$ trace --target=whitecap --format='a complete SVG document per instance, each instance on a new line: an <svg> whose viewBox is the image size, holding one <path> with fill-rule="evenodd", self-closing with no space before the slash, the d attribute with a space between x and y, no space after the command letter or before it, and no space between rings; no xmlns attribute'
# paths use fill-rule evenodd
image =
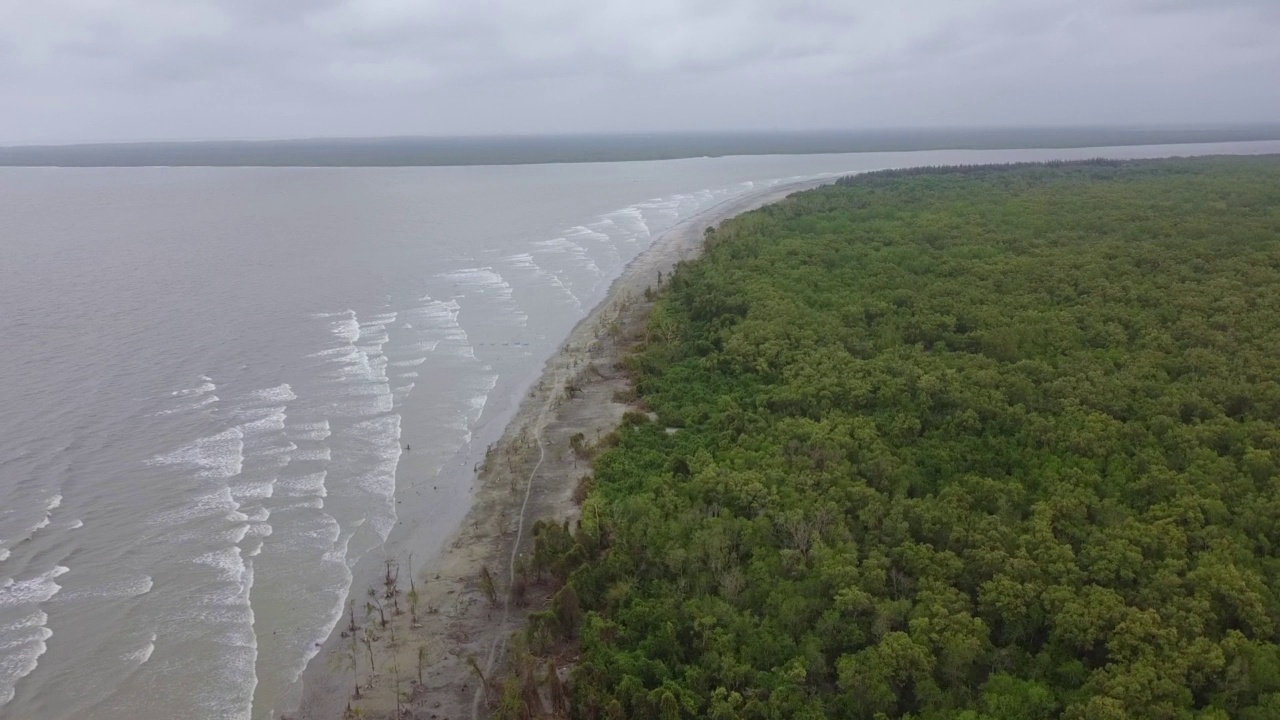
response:
<svg viewBox="0 0 1280 720"><path fill-rule="evenodd" d="M283 383L275 387L258 390L249 393L248 397L250 400L275 403L288 402L298 399L288 383Z"/></svg>
<svg viewBox="0 0 1280 720"><path fill-rule="evenodd" d="M29 529L29 533L33 533L50 525L52 516L52 512L60 506L63 498L61 494L54 494L46 503L46 509L44 518L34 526Z"/></svg>
<svg viewBox="0 0 1280 720"><path fill-rule="evenodd" d="M263 522L252 525L246 535L249 538L262 538L269 537L273 532L273 527L268 523ZM251 554L257 555L256 552Z"/></svg>
<svg viewBox="0 0 1280 720"><path fill-rule="evenodd" d="M298 449L297 445L290 441L283 445L272 446L261 451L262 455L269 457L275 455L286 455L285 462L289 460L289 455Z"/></svg>
<svg viewBox="0 0 1280 720"><path fill-rule="evenodd" d="M370 327L362 328L358 342L360 347L367 348L371 350L380 351L382 345L386 344L389 340L389 336L383 325L376 325Z"/></svg>
<svg viewBox="0 0 1280 720"><path fill-rule="evenodd" d="M248 518L242 513L238 512L240 505L232 496L229 488L224 486L214 491L197 496L189 506L181 509L158 513L148 520L148 525L179 526L197 518L211 516L218 516L229 522L244 522Z"/></svg>
<svg viewBox="0 0 1280 720"><path fill-rule="evenodd" d="M0 708L14 698L16 683L35 669L38 665L39 658L47 651L47 642L53 633L45 625L49 618L44 612L37 610L20 621L1 627L0 632L10 638L0 645Z"/></svg>
<svg viewBox="0 0 1280 720"><path fill-rule="evenodd" d="M212 404L219 402L219 397L216 395L208 395L194 402L186 404L170 409L157 412L153 415L161 416L198 410Z"/></svg>
<svg viewBox="0 0 1280 720"><path fill-rule="evenodd" d="M589 228L585 226L576 226L569 229L565 234L572 237L588 237L595 241L606 242L612 241L607 234Z"/></svg>
<svg viewBox="0 0 1280 720"><path fill-rule="evenodd" d="M238 426L243 432L253 434L284 430L287 415L283 406L261 409L265 416Z"/></svg>
<svg viewBox="0 0 1280 720"><path fill-rule="evenodd" d="M389 364L394 367L416 367L421 365L428 359L424 356L411 359L393 361Z"/></svg>
<svg viewBox="0 0 1280 720"><path fill-rule="evenodd" d="M234 546L209 552L194 558L193 562L211 567L218 570L222 579L240 586L244 584L247 575L250 571L248 565L241 556L241 551L239 547Z"/></svg>
<svg viewBox="0 0 1280 720"><path fill-rule="evenodd" d="M324 501L319 497L277 506L277 510L296 509L322 509L324 506Z"/></svg>
<svg viewBox="0 0 1280 720"><path fill-rule="evenodd" d="M476 395L469 398L470 414L469 412L470 423L476 422L482 414L487 402L488 398L496 386L499 376L495 373L486 381L487 387Z"/></svg>
<svg viewBox="0 0 1280 720"><path fill-rule="evenodd" d="M145 462L150 465L173 465L184 466L197 471L198 476L204 478L229 478L239 474L243 468L244 433L238 428L231 428L215 435L199 439L176 450L155 456Z"/></svg>
<svg viewBox="0 0 1280 720"><path fill-rule="evenodd" d="M118 578L97 586L78 590L58 596L57 602L64 603L93 598L119 599L137 597L150 592L154 584L151 576L147 575L127 578Z"/></svg>
<svg viewBox="0 0 1280 720"><path fill-rule="evenodd" d="M229 488L233 496L239 500L253 500L268 499L272 497L274 492L274 479L264 480L246 481L233 484Z"/></svg>
<svg viewBox="0 0 1280 720"><path fill-rule="evenodd" d="M172 396L179 397L197 397L204 394L212 392L218 387L205 376L202 376L203 383L197 387L175 391L171 393Z"/></svg>
<svg viewBox="0 0 1280 720"><path fill-rule="evenodd" d="M538 241L532 244L549 252L566 253L577 259L579 263L594 273L601 274L600 269L588 254L586 248L577 243L571 241L564 237L559 237L548 240Z"/></svg>
<svg viewBox="0 0 1280 720"><path fill-rule="evenodd" d="M328 438L331 434L331 429L328 420L308 423L298 423L292 427L294 437L299 440L314 441L322 441Z"/></svg>
<svg viewBox="0 0 1280 720"><path fill-rule="evenodd" d="M360 337L360 327L355 310L348 310L338 315L348 315L344 319L331 322L331 332L340 339L348 343L353 343Z"/></svg>
<svg viewBox="0 0 1280 720"><path fill-rule="evenodd" d="M292 459L296 461L329 461L331 458L331 449L327 446L315 448L301 448L295 452Z"/></svg>
<svg viewBox="0 0 1280 720"><path fill-rule="evenodd" d="M308 354L307 357L312 358L330 357L336 355L341 355L345 356L355 354L359 352L357 349L350 345L343 345Z"/></svg>
<svg viewBox="0 0 1280 720"><path fill-rule="evenodd" d="M55 596L62 588L54 580L70 570L64 566L55 566L54 568L36 577L20 581L8 579L0 587L0 607L12 607L26 604L46 602Z"/></svg>
<svg viewBox="0 0 1280 720"><path fill-rule="evenodd" d="M282 478L278 483L283 497L315 496L323 497L327 495L325 484L327 474L326 470L290 478Z"/></svg>
<svg viewBox="0 0 1280 720"><path fill-rule="evenodd" d="M396 401L403 402L415 387L415 382L410 382L405 385L393 389L393 395Z"/></svg>
<svg viewBox="0 0 1280 720"><path fill-rule="evenodd" d="M405 352L415 353L422 352L429 353L434 352L440 341L438 340L422 340L410 344L404 348ZM398 361L403 363L409 361ZM425 361L425 357L422 359Z"/></svg>
<svg viewBox="0 0 1280 720"><path fill-rule="evenodd" d="M123 659L139 666L147 662L153 654L155 647L155 642L157 637L155 633L151 633L148 641L139 649L124 654Z"/></svg>

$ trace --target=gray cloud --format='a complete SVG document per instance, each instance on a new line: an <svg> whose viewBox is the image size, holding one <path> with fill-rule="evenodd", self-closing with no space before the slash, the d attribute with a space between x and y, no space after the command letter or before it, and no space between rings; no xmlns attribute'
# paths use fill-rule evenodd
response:
<svg viewBox="0 0 1280 720"><path fill-rule="evenodd" d="M0 88L7 110L0 114L0 143L127 139L642 130L862 127L912 125L1247 122L1280 120L1280 85L1272 77L1280 62L1280 4L1272 0L674 0L192 0L178 4L150 0L44 0L0 9Z"/></svg>

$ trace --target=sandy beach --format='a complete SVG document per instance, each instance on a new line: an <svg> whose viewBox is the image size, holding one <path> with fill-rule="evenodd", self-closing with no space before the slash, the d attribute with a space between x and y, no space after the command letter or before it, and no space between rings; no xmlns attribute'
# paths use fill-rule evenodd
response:
<svg viewBox="0 0 1280 720"><path fill-rule="evenodd" d="M628 408L629 383L617 362L641 336L651 303L645 299L645 289L657 287L677 262L697 256L706 228L794 193L830 182L830 178L783 184L735 197L692 217L664 233L626 267L603 300L578 324L550 360L496 443L490 446L476 476L474 501L464 521L437 557L418 557L412 570L400 568L378 582L377 597L352 597L354 604L304 674L305 688L300 709L290 717L309 720L335 720L354 707L357 717L392 718L399 707L401 717L445 719L485 717L490 703L479 676L499 673L511 634L520 629L528 612L540 609L546 598L533 586L521 608L509 601L518 556L529 548L532 525L539 520L572 520L576 515L575 489L591 467L572 447L571 437L590 443L612 431ZM368 602L383 606L380 613L366 612ZM414 548L389 548L400 557Z"/></svg>

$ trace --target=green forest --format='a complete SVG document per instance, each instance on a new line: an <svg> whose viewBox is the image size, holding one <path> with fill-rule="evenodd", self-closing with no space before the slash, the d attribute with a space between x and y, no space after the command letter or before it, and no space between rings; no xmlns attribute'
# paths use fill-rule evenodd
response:
<svg viewBox="0 0 1280 720"><path fill-rule="evenodd" d="M705 255L674 272L652 312L645 341L630 361L640 404L596 455L594 480L577 529L540 523L532 564L563 582L549 609L534 615L527 634L534 649L572 640L579 654L568 697L574 718L1070 720L1280 718L1280 157L938 168L854 176L708 229Z"/></svg>

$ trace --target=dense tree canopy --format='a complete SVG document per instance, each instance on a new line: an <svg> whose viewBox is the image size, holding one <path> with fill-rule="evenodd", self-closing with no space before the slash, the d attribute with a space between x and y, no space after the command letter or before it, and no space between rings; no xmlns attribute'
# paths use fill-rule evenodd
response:
<svg viewBox="0 0 1280 720"><path fill-rule="evenodd" d="M986 720L1280 719L1280 166L1275 157L941 169L861 175L738 218L709 235L706 255L676 272L652 316L648 341L634 360L639 395L660 421L632 415L598 460L596 484L572 542L557 528L539 527L539 563L560 568L569 580L541 625L580 637L573 710L581 718L890 718Z"/></svg>

